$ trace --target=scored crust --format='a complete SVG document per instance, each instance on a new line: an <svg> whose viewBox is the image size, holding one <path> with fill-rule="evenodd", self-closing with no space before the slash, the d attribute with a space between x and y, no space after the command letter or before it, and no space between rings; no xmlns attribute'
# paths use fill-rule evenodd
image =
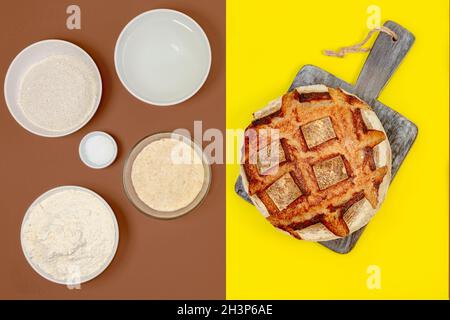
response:
<svg viewBox="0 0 450 320"><path fill-rule="evenodd" d="M297 88L281 97L271 102L264 108L254 113L254 120L247 130L252 129L258 131L267 128L280 130L280 144L286 153L273 175L263 175L249 163L249 140L246 134L241 174L244 188L254 204L269 221L280 230L300 239L312 241L325 241L344 237L366 225L380 207L385 197L390 183L392 158L390 146L384 129L379 119L369 106L359 98L341 89L328 88L322 84ZM346 113L355 115L350 126L333 123L340 115L342 123L346 122ZM356 134L357 139L345 138ZM263 148L258 141L256 150ZM362 154L360 160L353 152ZM334 130L329 130L330 122ZM360 145L364 148L358 151ZM332 149L332 154L326 154Z"/></svg>

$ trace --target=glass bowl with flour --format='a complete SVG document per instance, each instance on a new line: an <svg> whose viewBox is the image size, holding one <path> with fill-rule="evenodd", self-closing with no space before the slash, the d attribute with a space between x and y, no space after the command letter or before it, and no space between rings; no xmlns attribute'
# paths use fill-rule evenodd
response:
<svg viewBox="0 0 450 320"><path fill-rule="evenodd" d="M23 252L28 262L37 273L48 280L59 284L70 285L77 285L93 279L103 272L111 262L117 250L119 238L118 224L112 209L102 197L88 189L76 186L62 186L50 190L38 197L27 210L22 223L20 238Z"/></svg>
<svg viewBox="0 0 450 320"><path fill-rule="evenodd" d="M189 212L199 205L208 192L211 180L211 170L207 159L199 145L190 139L182 135L174 133L159 133L147 137L137 143L130 153L124 165L123 178L125 192L130 200L140 211L151 216L164 219L176 218Z"/></svg>
<svg viewBox="0 0 450 320"><path fill-rule="evenodd" d="M18 123L27 130L38 135L48 137L59 137L75 132L86 124L96 112L101 99L102 83L99 71L94 61L83 49L69 42L60 40L45 40L33 44L24 49L14 59L9 68L5 79L4 92L9 111Z"/></svg>

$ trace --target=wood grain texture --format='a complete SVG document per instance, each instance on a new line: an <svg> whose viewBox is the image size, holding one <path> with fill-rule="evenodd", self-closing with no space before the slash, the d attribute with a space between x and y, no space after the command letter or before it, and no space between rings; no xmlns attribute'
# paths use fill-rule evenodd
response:
<svg viewBox="0 0 450 320"><path fill-rule="evenodd" d="M415 38L412 33L392 21L388 21L383 25L393 31L397 34L398 38L395 42L391 36L385 33L380 33L373 46L360 73L353 92L371 105L377 98L383 88L408 52L414 42Z"/></svg>
<svg viewBox="0 0 450 320"><path fill-rule="evenodd" d="M290 91L299 86L322 84L335 88L339 87L350 93L358 95L372 107L383 125L392 148L392 179L394 178L417 136L418 132L417 126L412 122L397 112L377 100L378 95L414 42L414 38L411 33L394 22L389 21L384 25L396 32L399 37L393 44L391 38L385 34L380 34L374 44L355 86L352 85L313 65L306 65L299 71L289 89ZM346 254L354 248L364 229L362 228L342 239L320 242L324 246L338 253ZM238 177L235 186L236 193L250 203L252 203L242 184L242 179ZM374 87L365 88L363 84ZM385 53L380 53L384 47Z"/></svg>

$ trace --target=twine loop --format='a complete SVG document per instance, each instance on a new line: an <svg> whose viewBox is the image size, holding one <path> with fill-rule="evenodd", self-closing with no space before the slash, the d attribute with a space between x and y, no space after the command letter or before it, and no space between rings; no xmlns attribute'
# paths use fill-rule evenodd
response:
<svg viewBox="0 0 450 320"><path fill-rule="evenodd" d="M327 56L336 57L344 57L347 53L367 52L371 50L371 48L367 48L363 47L370 39L375 32L382 32L388 34L395 41L399 39L396 33L390 29L384 26L379 26L381 27L376 27L370 30L366 37L360 42L354 45L340 48L336 51L332 50L326 50L325 49L323 53Z"/></svg>

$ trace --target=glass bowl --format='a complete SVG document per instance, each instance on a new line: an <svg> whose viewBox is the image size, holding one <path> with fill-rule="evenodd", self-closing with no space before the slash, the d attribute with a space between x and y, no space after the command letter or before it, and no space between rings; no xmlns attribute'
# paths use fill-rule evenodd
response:
<svg viewBox="0 0 450 320"><path fill-rule="evenodd" d="M125 162L123 172L123 182L125 193L133 205L140 211L150 216L162 219L171 219L179 217L186 214L191 211L199 205L205 197L209 189L211 181L211 169L207 157L203 154L202 149L196 142L182 135L170 132L166 132L162 133L157 133L146 137L139 141L131 150ZM203 184L199 193L189 205L174 211L159 211L152 208L142 201L137 194L132 183L131 173L133 164L136 158L145 147L154 142L164 138L171 138L180 140L191 146L195 150L202 160L204 171L204 177Z"/></svg>

